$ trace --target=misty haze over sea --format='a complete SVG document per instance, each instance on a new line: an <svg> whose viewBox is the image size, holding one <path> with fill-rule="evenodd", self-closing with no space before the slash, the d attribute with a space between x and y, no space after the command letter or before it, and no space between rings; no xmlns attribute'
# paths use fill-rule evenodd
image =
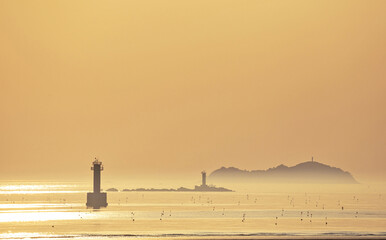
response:
<svg viewBox="0 0 386 240"><path fill-rule="evenodd" d="M386 239L386 0L105 0L0 0L0 240L94 240L280 240L350 239L363 240Z"/></svg>

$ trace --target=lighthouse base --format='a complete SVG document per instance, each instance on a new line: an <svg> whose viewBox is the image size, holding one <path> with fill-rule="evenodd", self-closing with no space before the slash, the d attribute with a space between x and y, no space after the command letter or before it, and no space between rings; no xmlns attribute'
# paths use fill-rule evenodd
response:
<svg viewBox="0 0 386 240"><path fill-rule="evenodd" d="M107 207L107 194L105 193L99 193L89 192L91 193L87 193L87 201L86 205L89 209L90 208L98 209L102 207Z"/></svg>

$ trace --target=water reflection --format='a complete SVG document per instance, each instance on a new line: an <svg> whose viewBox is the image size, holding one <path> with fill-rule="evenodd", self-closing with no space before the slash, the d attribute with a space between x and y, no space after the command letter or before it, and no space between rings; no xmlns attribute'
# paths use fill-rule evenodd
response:
<svg viewBox="0 0 386 240"><path fill-rule="evenodd" d="M79 185L73 184L42 184L36 183L38 184L4 184L0 185L0 194L35 194L58 193L69 193L86 192L86 189L82 189Z"/></svg>
<svg viewBox="0 0 386 240"><path fill-rule="evenodd" d="M22 211L2 212L0 215L0 222L34 222L38 221L61 220L67 220L86 219L90 219L94 218L94 214L89 212L82 212L60 211L32 211L20 210Z"/></svg>
<svg viewBox="0 0 386 240"><path fill-rule="evenodd" d="M260 232L291 232L295 231L301 234L307 234L325 232L330 234L345 231L355 234L367 231L374 233L383 233L386 222L386 205L383 187L376 191L369 189L361 190L359 185L351 192L346 193L334 192L305 191L265 192L260 188L242 192L222 193L202 193L114 192L108 194L109 204L108 208L97 211L85 208L86 196L82 191L87 190L87 186L52 184L46 183L39 186L35 184L0 184L0 191L8 193L0 196L0 238L49 238L56 234L74 239L78 238L76 234L82 232L80 238L105 236L106 232L113 234L136 234L149 233L153 235L162 234L174 234L181 231L185 234L190 231L196 236L209 232L228 234L240 233L245 234ZM30 193L39 192L48 194L16 194L24 191ZM22 235L29 231L37 235ZM63 193L72 191L77 193ZM111 234L106 237L111 239Z"/></svg>
<svg viewBox="0 0 386 240"><path fill-rule="evenodd" d="M0 204L0 212L4 210L19 209L42 209L59 208L63 208L65 206L62 204L50 203L14 203L12 204ZM73 203L69 204L64 205L67 207L79 207L85 205L83 204L78 204Z"/></svg>

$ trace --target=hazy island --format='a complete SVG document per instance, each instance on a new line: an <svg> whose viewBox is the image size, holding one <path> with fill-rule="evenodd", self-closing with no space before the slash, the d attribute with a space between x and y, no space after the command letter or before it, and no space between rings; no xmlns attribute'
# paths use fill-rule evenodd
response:
<svg viewBox="0 0 386 240"><path fill-rule="evenodd" d="M266 170L243 170L233 167L223 167L212 172L208 178L214 182L221 182L219 181L228 182L249 182L254 183L258 182L265 183L271 182L302 183L311 183L334 184L354 184L358 183L350 173L341 169L320 163L312 160L295 165L296 166L289 167L283 164Z"/></svg>

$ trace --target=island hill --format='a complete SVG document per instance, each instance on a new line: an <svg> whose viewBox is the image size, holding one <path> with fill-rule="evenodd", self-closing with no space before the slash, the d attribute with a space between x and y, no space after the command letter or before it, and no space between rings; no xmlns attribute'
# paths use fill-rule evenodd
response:
<svg viewBox="0 0 386 240"><path fill-rule="evenodd" d="M200 174L202 174L202 184L199 186L195 186L195 188L194 189L184 188L186 187L181 187L177 189L170 189L164 188L160 189L152 188L148 189L146 188L128 189L124 189L121 191L141 191L162 192L232 192L232 190L221 187L217 187L213 185L207 185L206 182L206 172L204 171ZM115 188L111 188L105 191L116 192L119 190Z"/></svg>
<svg viewBox="0 0 386 240"><path fill-rule="evenodd" d="M212 172L208 178L214 182L231 182L233 183L238 182L261 183L309 183L332 184L354 184L358 183L349 172L343 171L342 169L334 167L317 162L312 159L311 161L304 162L291 167L280 165L276 167L265 170L254 170L250 171L246 170L242 170L232 167L227 168L223 167Z"/></svg>

